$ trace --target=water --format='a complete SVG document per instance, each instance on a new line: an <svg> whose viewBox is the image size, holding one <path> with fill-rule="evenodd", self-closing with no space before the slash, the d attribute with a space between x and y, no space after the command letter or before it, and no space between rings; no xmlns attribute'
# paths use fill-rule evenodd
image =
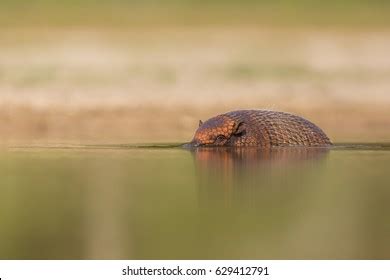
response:
<svg viewBox="0 0 390 280"><path fill-rule="evenodd" d="M173 145L129 145L14 147L0 152L0 259L291 259L390 259L390 168L390 144L341 144L331 149L309 149L297 148L265 150L253 149L210 149L186 150Z"/></svg>

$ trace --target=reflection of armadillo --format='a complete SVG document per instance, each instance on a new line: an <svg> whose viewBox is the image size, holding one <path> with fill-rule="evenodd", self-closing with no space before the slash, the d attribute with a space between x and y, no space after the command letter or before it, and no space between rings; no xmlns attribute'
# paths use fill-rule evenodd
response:
<svg viewBox="0 0 390 280"><path fill-rule="evenodd" d="M301 117L287 113L264 110L238 110L219 115L208 120L203 123L200 121L199 126L191 143L188 144L191 146L257 146L261 147L282 146L328 146L333 144L321 129L309 121Z"/></svg>

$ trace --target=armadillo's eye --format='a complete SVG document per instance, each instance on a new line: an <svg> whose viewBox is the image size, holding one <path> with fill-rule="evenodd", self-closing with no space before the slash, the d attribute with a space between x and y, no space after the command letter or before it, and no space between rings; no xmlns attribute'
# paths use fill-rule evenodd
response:
<svg viewBox="0 0 390 280"><path fill-rule="evenodd" d="M225 140L227 138L223 135L218 135L216 139L216 141L220 142L221 141Z"/></svg>

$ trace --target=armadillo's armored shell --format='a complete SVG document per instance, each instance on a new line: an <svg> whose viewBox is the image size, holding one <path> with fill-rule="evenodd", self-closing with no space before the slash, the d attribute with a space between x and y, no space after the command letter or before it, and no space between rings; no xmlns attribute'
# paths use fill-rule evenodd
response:
<svg viewBox="0 0 390 280"><path fill-rule="evenodd" d="M224 146L258 146L262 147L283 146L326 146L333 145L324 132L317 126L311 122L301 117L287 113L264 110L240 110L226 113L210 119L203 124L204 128L200 127L197 132L194 139L198 141L202 145L208 145L213 143L213 135L206 135L212 133L225 135L227 134L231 136L228 141L224 142ZM234 135L230 131L241 124L245 126L244 134L239 135ZM204 141L201 139L207 139Z"/></svg>
<svg viewBox="0 0 390 280"><path fill-rule="evenodd" d="M311 122L301 117L287 113L264 110L240 110L226 113L226 115L237 121L247 123L250 127L248 128L251 135L248 135L249 138L256 138L252 140L262 146L293 146L297 145L308 146L316 146L331 145L331 142L324 132L317 126ZM237 145L244 145L250 141L244 137L242 137L242 141L238 140Z"/></svg>

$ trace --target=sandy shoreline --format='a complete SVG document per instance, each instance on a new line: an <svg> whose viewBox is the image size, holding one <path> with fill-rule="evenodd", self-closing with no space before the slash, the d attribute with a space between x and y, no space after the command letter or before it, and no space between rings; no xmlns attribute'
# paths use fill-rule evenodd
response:
<svg viewBox="0 0 390 280"><path fill-rule="evenodd" d="M101 108L77 110L72 110L55 108L51 109L35 109L23 107L2 108L0 114L0 133L2 137L2 143L11 144L20 143L24 144L35 143L108 143L116 144L127 143L135 143L184 142L190 140L197 125L199 119L204 119L235 108L226 106L222 108L216 107L212 108L196 109L189 107L178 108L174 109L157 107L119 108ZM348 108L342 107L329 109L325 108L308 109L304 108L285 108L274 109L292 112L305 117L319 125L336 142L388 142L390 138L390 121L387 108L381 107L373 109L361 108Z"/></svg>

